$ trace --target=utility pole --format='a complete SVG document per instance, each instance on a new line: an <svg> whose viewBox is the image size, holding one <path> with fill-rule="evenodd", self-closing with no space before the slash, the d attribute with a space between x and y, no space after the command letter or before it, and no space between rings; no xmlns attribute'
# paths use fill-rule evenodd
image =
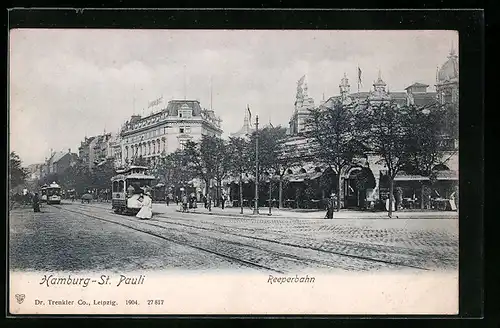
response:
<svg viewBox="0 0 500 328"><path fill-rule="evenodd" d="M258 214L258 207L259 191L258 187L259 183L259 172L258 147L259 136L258 131L258 115L256 115L256 152L255 173L255 192L254 209L253 214Z"/></svg>

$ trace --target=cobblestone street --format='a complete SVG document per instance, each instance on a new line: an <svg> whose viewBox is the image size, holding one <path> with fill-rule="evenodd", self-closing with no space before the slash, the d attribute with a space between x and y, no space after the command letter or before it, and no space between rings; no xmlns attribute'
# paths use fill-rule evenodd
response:
<svg viewBox="0 0 500 328"><path fill-rule="evenodd" d="M204 213L179 213L175 205L155 204L153 220L141 221L134 217L114 214L109 203L82 204L78 203L64 203L60 205L44 205L41 213L34 213L28 209L17 209L10 212L10 265L13 270L50 270L77 271L105 269L118 271L131 270L184 269L189 270L244 270L292 273L317 271L428 270L458 270L458 220L451 218L424 219L339 218L332 220L309 218L286 217L283 212L276 216L262 216L256 217L232 215L208 215Z"/></svg>

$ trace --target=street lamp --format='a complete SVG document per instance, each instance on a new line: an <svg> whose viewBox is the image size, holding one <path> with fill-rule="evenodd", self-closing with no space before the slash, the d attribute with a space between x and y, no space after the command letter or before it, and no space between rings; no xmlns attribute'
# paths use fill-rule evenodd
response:
<svg viewBox="0 0 500 328"><path fill-rule="evenodd" d="M273 178L272 172L270 172L268 173L269 183L269 211L268 215L272 215L272 176Z"/></svg>
<svg viewBox="0 0 500 328"><path fill-rule="evenodd" d="M259 192L258 188L259 180L259 173L258 150L258 142L259 138L258 131L258 115L256 115L256 124L255 122L256 128L256 150L255 173L255 192L254 209L253 214L258 214L258 201L259 197L258 192Z"/></svg>

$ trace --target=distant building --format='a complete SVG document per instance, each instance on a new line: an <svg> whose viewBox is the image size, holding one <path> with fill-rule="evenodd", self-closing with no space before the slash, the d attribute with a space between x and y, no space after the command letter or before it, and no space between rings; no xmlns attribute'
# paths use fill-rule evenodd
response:
<svg viewBox="0 0 500 328"><path fill-rule="evenodd" d="M75 164L78 158L77 154L71 152L69 148L67 152L61 151L52 153L51 157L47 160L46 165L48 169L47 174L61 174L71 166Z"/></svg>
<svg viewBox="0 0 500 328"><path fill-rule="evenodd" d="M120 136L121 140L122 164L130 163L135 158L140 157L145 158L147 162L152 163L158 160L161 154L166 154L171 153L178 149L182 149L187 141L197 141L201 139L203 135L221 136L223 132L220 125L221 119L215 116L214 110L203 109L198 100L171 100L164 109L159 112L146 117L142 117L137 115L132 116L130 121L126 122L122 128Z"/></svg>
<svg viewBox="0 0 500 328"><path fill-rule="evenodd" d="M94 141L95 137L88 137L90 138L85 137L84 141L82 141L80 147L78 148L79 152L79 157L82 162L90 167L91 167L91 158L92 156L92 160L94 156L93 151L93 146L96 144L94 143L91 148L91 143Z"/></svg>
<svg viewBox="0 0 500 328"><path fill-rule="evenodd" d="M244 138L245 138L252 134L254 130L256 129L251 126L250 118L249 117L249 113L247 109L245 109L244 120L243 125L239 130L235 132L230 134L231 137Z"/></svg>
<svg viewBox="0 0 500 328"><path fill-rule="evenodd" d="M298 80L297 84L296 99L294 105L294 111L289 123L289 133L293 135L303 131L306 129L306 121L310 114L310 110L315 108L314 100L308 94L308 88L305 74L301 79Z"/></svg>

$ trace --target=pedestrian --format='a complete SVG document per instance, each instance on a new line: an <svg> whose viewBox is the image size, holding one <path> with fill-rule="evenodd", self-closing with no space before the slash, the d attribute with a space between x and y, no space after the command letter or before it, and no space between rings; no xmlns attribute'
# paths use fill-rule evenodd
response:
<svg viewBox="0 0 500 328"><path fill-rule="evenodd" d="M186 194L184 194L182 198L182 210L183 212L187 212L188 210L188 198Z"/></svg>
<svg viewBox="0 0 500 328"><path fill-rule="evenodd" d="M208 208L207 198L206 195L203 195L203 201L205 210L206 209Z"/></svg>
<svg viewBox="0 0 500 328"><path fill-rule="evenodd" d="M221 209L224 210L225 206L225 195L223 194L222 193L220 198L221 204Z"/></svg>
<svg viewBox="0 0 500 328"><path fill-rule="evenodd" d="M169 206L169 196L167 193L166 198L166 205Z"/></svg>
<svg viewBox="0 0 500 328"><path fill-rule="evenodd" d="M335 206L335 195L336 194L332 193L327 201L327 210L326 214L325 219L333 219L333 214Z"/></svg>
<svg viewBox="0 0 500 328"><path fill-rule="evenodd" d="M32 199L32 201L34 212L40 212L40 205L38 193L35 193Z"/></svg>
<svg viewBox="0 0 500 328"><path fill-rule="evenodd" d="M151 195L149 191L147 191L139 197L139 200L141 204L141 208L137 214L136 217L140 219L151 219L152 217L152 200Z"/></svg>

